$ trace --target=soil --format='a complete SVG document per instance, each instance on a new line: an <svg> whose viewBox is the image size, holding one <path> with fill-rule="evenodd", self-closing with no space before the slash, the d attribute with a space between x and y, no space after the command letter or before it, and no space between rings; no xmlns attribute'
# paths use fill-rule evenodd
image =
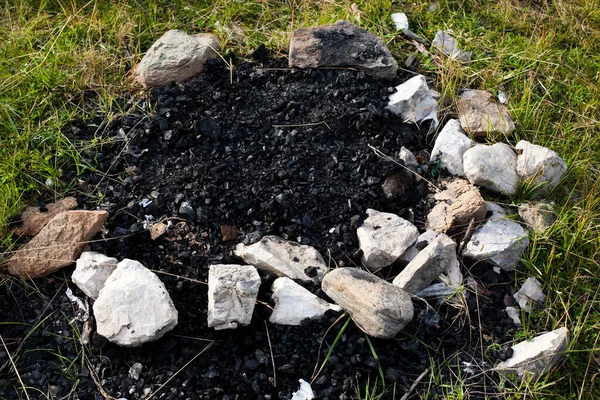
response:
<svg viewBox="0 0 600 400"><path fill-rule="evenodd" d="M382 398L400 397L426 368L441 364L412 395L429 389L429 399L444 398L444 385L463 376L473 399L493 396L498 377L488 370L511 351L505 346L515 328L502 310L512 298L510 275L495 273L488 264L464 265L464 273L491 290L487 293L467 291L465 305L442 304L415 299L415 319L393 340L368 339L351 321L337 342L336 337L347 319L335 314L291 328L268 323L272 302L268 291L273 278L265 276L251 325L234 330L217 332L207 327L207 274L210 263L242 263L231 252L237 242L254 243L264 235L275 235L316 247L333 268L360 265L356 230L368 208L397 213L424 231L424 218L430 208L428 184L405 172L395 157L403 146L426 156L429 126L406 125L384 109L393 87L411 76L401 74L393 81L379 80L351 70L289 70L280 59L263 64L239 62L232 71L219 60L210 62L203 73L188 82L152 90L147 98L120 117L109 121L98 115L76 122L65 134L73 140L93 140L104 145L81 153L97 170L83 172L76 192L80 208L109 210L110 217L92 249L114 257L136 259L155 271L165 284L179 313L178 327L158 341L138 348L120 348L92 332L87 347L78 340L86 324L76 319L81 313L66 295L67 287L83 300L85 296L69 280L73 266L51 277L25 282L9 279L0 288L1 334L31 398L44 398L43 393L59 398L101 399L108 395L116 398L197 399L290 399L300 379L311 380L331 349L331 356L311 385L318 399L351 399L383 380L389 389ZM0 348L0 398L12 399L23 393L5 349ZM160 219L170 226L162 236L151 241L149 228ZM403 266L397 265L379 272L390 281ZM143 366L138 380L129 371L134 362ZM392 158L379 158L369 146L378 149ZM424 163L421 173L433 180ZM326 299L320 288L312 287L313 292ZM65 173L75 177L74 169Z"/></svg>

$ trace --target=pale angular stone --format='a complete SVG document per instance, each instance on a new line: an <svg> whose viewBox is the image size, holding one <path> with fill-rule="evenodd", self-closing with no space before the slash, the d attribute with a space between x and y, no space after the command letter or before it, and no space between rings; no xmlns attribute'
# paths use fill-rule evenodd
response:
<svg viewBox="0 0 600 400"><path fill-rule="evenodd" d="M462 129L458 120L453 120L448 121L444 127L438 135L431 153L430 161L434 162L439 161L441 167L446 169L450 174L460 176L465 176L463 165L463 154L472 146L472 142Z"/></svg>
<svg viewBox="0 0 600 400"><path fill-rule="evenodd" d="M441 30L438 30L432 44L438 51L454 59L464 62L470 61L471 56L471 52L467 52L463 51L459 48L458 42L449 34Z"/></svg>
<svg viewBox="0 0 600 400"><path fill-rule="evenodd" d="M411 246L401 255L399 259L408 263L414 259L419 253L422 250L434 240L438 235L435 231L431 230L426 230L423 234L419 235L415 243Z"/></svg>
<svg viewBox="0 0 600 400"><path fill-rule="evenodd" d="M241 258L247 263L253 265L260 270L270 273L280 277L287 277L305 282L319 283L322 279L327 266L322 256L312 247L285 240L275 236L265 236L258 242L248 246L240 243L236 247L234 251L235 255Z"/></svg>
<svg viewBox="0 0 600 400"><path fill-rule="evenodd" d="M409 29L409 24L408 19L405 13L393 13L392 15L391 13L391 18L395 25L397 31L404 31L408 29Z"/></svg>
<svg viewBox="0 0 600 400"><path fill-rule="evenodd" d="M414 154L409 150L406 147L402 146L400 151L399 154L399 159L403 161L405 166L411 169L416 170L419 166L419 164Z"/></svg>
<svg viewBox="0 0 600 400"><path fill-rule="evenodd" d="M565 326L541 335L529 341L524 341L512 346L513 354L509 359L498 364L495 368L499 373L507 377L513 376L520 380L534 380L546 373L562 359L569 343L569 331Z"/></svg>
<svg viewBox="0 0 600 400"><path fill-rule="evenodd" d="M523 310L527 312L531 312L532 310L533 303L536 303L542 310L545 298L546 297L542 290L541 283L534 277L529 277L523 284L519 291L513 295L513 296Z"/></svg>
<svg viewBox="0 0 600 400"><path fill-rule="evenodd" d="M518 208L518 214L528 227L536 230L537 231L543 231L548 229L555 223L556 218L552 202L540 201L539 202L527 203L521 204Z"/></svg>
<svg viewBox="0 0 600 400"><path fill-rule="evenodd" d="M228 329L234 329L241 325L250 325L261 281L258 272L253 266L241 265L230 265L218 264L210 266L208 284L208 327L213 327L217 330Z"/></svg>
<svg viewBox="0 0 600 400"><path fill-rule="evenodd" d="M505 310L509 318L513 321L514 325L520 327L522 324L520 319L520 315L519 311L516 307L508 306Z"/></svg>
<svg viewBox="0 0 600 400"><path fill-rule="evenodd" d="M67 197L61 200L60 200L55 203L47 204L44 207L47 211L41 211L39 206L28 206L22 214L21 217L22 223L15 228L14 231L18 236L34 236L38 234L47 223L60 213L66 211L71 210L77 206L77 200L73 197Z"/></svg>
<svg viewBox="0 0 600 400"><path fill-rule="evenodd" d="M97 333L112 342L125 347L135 347L147 342L158 340L177 325L178 314L164 284L156 275L137 261L124 258L118 265L114 272L108 277L93 306L97 327Z"/></svg>
<svg viewBox="0 0 600 400"><path fill-rule="evenodd" d="M151 46L135 69L135 80L146 88L163 85L174 81L180 82L195 76L203 70L205 62L209 59L218 57L217 51L221 48L216 36L212 34L199 34L189 35L183 31L174 29L167 32Z"/></svg>
<svg viewBox="0 0 600 400"><path fill-rule="evenodd" d="M486 203L483 199L478 189L471 185L465 179L454 179L446 184L446 189L435 195L435 199L439 201L428 214L426 222L426 227L438 233L444 233L451 230L464 229L469 225L472 219L477 223L484 220L486 215L487 209Z"/></svg>
<svg viewBox="0 0 600 400"><path fill-rule="evenodd" d="M516 169L517 163L517 156L509 146L503 143L497 143L491 146L483 145L476 145L465 152L463 158L463 167L466 176L471 183L505 195L512 196L516 195L520 179Z"/></svg>
<svg viewBox="0 0 600 400"><path fill-rule="evenodd" d="M275 302L275 306L269 320L272 323L283 325L290 325L295 326L300 325L303 320L317 318L322 316L329 310L338 312L342 310L339 306L327 302L321 299L289 278L282 277L275 280L272 287L272 298Z"/></svg>
<svg viewBox="0 0 600 400"><path fill-rule="evenodd" d="M462 128L468 133L475 136L485 136L488 134L494 134L509 135L514 131L515 127L514 123L505 105L499 103L495 101L491 93L485 91L468 89L461 92L458 101L458 108L459 118Z"/></svg>
<svg viewBox="0 0 600 400"><path fill-rule="evenodd" d="M418 230L414 225L398 216L394 214L381 212L368 208L367 213L368 218L364 220L363 225L357 229L357 235L359 243L359 247L363 253L363 262L369 269L373 271L389 265L396 261L415 241L419 235Z"/></svg>
<svg viewBox="0 0 600 400"><path fill-rule="evenodd" d="M314 394L311 385L307 382L302 379L299 379L300 385L300 386L299 390L293 393L293 395L292 400L313 400L314 398Z"/></svg>
<svg viewBox="0 0 600 400"><path fill-rule="evenodd" d="M366 74L388 79L395 78L398 67L397 63L386 46L382 39L348 21L342 20L330 25L302 28L295 30L292 35L289 53L289 66L301 68L322 68L343 67L354 68L362 71Z"/></svg>
<svg viewBox="0 0 600 400"><path fill-rule="evenodd" d="M382 338L392 338L412 320L414 311L410 296L403 290L396 286L363 270L352 268L338 268L328 273L323 280L322 289L328 296L349 313L353 320L359 328L370 336Z"/></svg>
<svg viewBox="0 0 600 400"><path fill-rule="evenodd" d="M566 162L555 152L545 147L532 144L526 140L522 140L517 143L516 148L518 154L517 163L517 172L523 178L530 180L534 183L541 186L541 191L546 191L555 187L567 170Z"/></svg>
<svg viewBox="0 0 600 400"><path fill-rule="evenodd" d="M117 266L118 260L100 253L91 252L83 252L76 263L76 267L72 275L72 281L89 297L96 299L100 291L104 286L107 279L113 273Z"/></svg>
<svg viewBox="0 0 600 400"><path fill-rule="evenodd" d="M437 110L439 94L435 90L430 90L423 75L417 75L396 87L396 92L389 96L389 101L386 108L396 115L400 115L404 122L409 123L418 123L431 118L436 126L438 121Z"/></svg>

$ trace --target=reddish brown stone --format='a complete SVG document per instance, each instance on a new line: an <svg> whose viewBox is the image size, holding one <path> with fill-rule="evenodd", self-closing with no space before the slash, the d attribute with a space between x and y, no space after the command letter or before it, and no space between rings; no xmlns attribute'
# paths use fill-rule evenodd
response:
<svg viewBox="0 0 600 400"><path fill-rule="evenodd" d="M220 227L221 233L221 237L222 241L227 241L234 240L239 236L239 232L237 226L233 225L230 225L226 226L222 226Z"/></svg>
<svg viewBox="0 0 600 400"><path fill-rule="evenodd" d="M38 234L47 223L60 213L66 211L71 210L77 206L77 200L73 197L67 197L55 203L47 204L45 207L48 211L41 212L40 207L28 206L21 215L22 223L13 230L18 236L34 236Z"/></svg>

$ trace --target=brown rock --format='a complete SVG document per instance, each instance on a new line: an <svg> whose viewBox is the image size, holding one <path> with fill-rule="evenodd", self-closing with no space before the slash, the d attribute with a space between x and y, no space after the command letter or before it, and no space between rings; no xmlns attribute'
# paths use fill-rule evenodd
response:
<svg viewBox="0 0 600 400"><path fill-rule="evenodd" d="M45 207L48 211L41 212L40 207L28 206L21 216L22 224L16 227L14 231L18 236L34 236L38 234L47 223L60 213L66 211L73 209L77 206L77 200L73 197L67 197L55 203L47 204Z"/></svg>
<svg viewBox="0 0 600 400"><path fill-rule="evenodd" d="M390 175L386 177L386 178L382 186L383 193L386 198L391 199L401 195L410 187L413 181L413 175L404 171L396 171Z"/></svg>
<svg viewBox="0 0 600 400"><path fill-rule="evenodd" d="M515 128L513 121L507 109L504 105L494 101L492 94L485 91L468 89L461 92L458 101L458 110L460 123L462 127L466 132L475 136L485 136L489 133L495 133L507 135L513 132Z"/></svg>
<svg viewBox="0 0 600 400"><path fill-rule="evenodd" d="M101 229L104 222L108 217L108 211L97 211L76 210L62 212L56 216L28 243L14 254L8 261L8 273L24 278L35 278L50 274L68 265L77 260L89 240L93 238Z"/></svg>
<svg viewBox="0 0 600 400"><path fill-rule="evenodd" d="M435 195L436 200L440 201L429 213L427 219L426 227L440 233L445 233L453 229L466 229L472 218L476 222L484 221L487 211L487 206L478 189L471 185L466 180L460 179L456 179L448 183L445 190Z"/></svg>
<svg viewBox="0 0 600 400"><path fill-rule="evenodd" d="M227 225L225 226L221 226L220 228L222 241L226 241L235 240L239 235L239 231L236 225Z"/></svg>

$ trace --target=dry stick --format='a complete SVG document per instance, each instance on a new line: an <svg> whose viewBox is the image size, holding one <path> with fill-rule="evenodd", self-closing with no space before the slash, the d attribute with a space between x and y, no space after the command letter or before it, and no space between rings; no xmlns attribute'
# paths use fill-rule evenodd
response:
<svg viewBox="0 0 600 400"><path fill-rule="evenodd" d="M84 355L87 367L90 373L90 375L95 385L99 391L102 396L107 400L115 400L115 398L111 396L107 393L106 392L101 385L95 372L93 369L91 364L89 360L85 354Z"/></svg>
<svg viewBox="0 0 600 400"><path fill-rule="evenodd" d="M332 130L330 126L324 121L320 121L322 122L313 123L297 124L279 124L273 125L271 126L275 128L286 127L300 127L315 126L324 124L328 129Z"/></svg>
<svg viewBox="0 0 600 400"><path fill-rule="evenodd" d="M470 221L465 234L462 240L458 249L458 253L459 255L462 251L462 250L471 236L474 223L474 217L472 217Z"/></svg>
<svg viewBox="0 0 600 400"><path fill-rule="evenodd" d="M178 278L205 285L209 285L206 282L198 280L191 278L186 277L179 275L174 274L167 272L158 270L154 270L151 272L167 275Z"/></svg>
<svg viewBox="0 0 600 400"><path fill-rule="evenodd" d="M407 400L410 395L414 390L416 387L424 378L430 372L430 368L426 368L413 383L409 389L403 396L400 400Z"/></svg>
<svg viewBox="0 0 600 400"><path fill-rule="evenodd" d="M271 357L273 372L273 387L276 387L276 369L273 352L272 349L268 327L266 320L264 320L265 327L267 336L270 353Z"/></svg>
<svg viewBox="0 0 600 400"><path fill-rule="evenodd" d="M26 397L28 400L30 399L28 393L24 384L17 369L15 364L9 351L5 343L2 335L0 335L0 339L5 350L8 356L9 360L22 387Z"/></svg>

